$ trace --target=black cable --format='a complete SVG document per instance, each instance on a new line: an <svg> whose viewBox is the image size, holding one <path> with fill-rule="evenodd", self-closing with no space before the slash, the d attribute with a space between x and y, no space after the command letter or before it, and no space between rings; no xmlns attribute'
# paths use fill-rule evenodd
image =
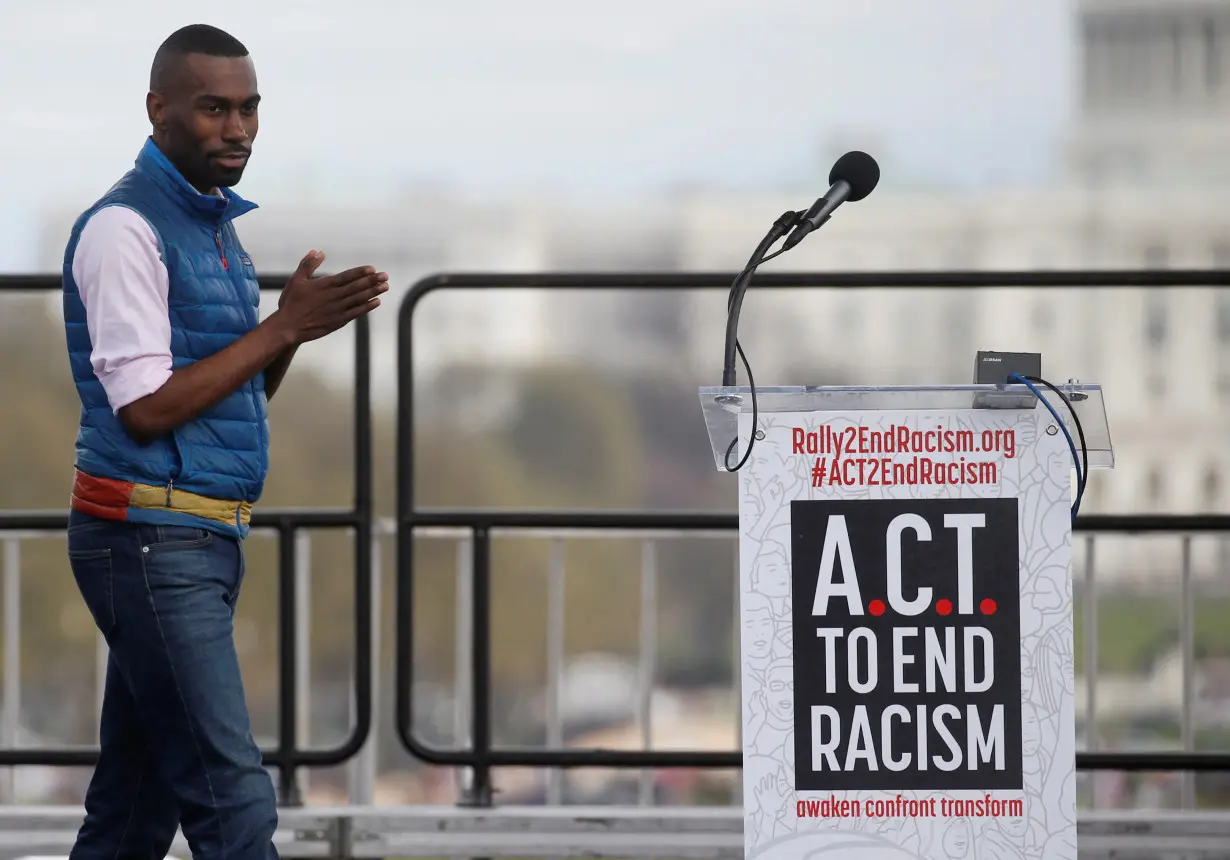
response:
<svg viewBox="0 0 1230 860"><path fill-rule="evenodd" d="M735 467L730 467L730 457L738 441L737 431L724 456L724 465L728 472L738 471L747 461L754 445L757 431L758 411L755 385L750 366L741 348L736 339L736 350L742 362L748 378L752 408L752 431L749 436L747 449L739 463Z"/></svg>
<svg viewBox="0 0 1230 860"><path fill-rule="evenodd" d="M1080 506L1086 486L1089 469L1088 462L1088 450L1086 438L1077 411L1072 402L1060 389L1050 382L1038 377L1021 375L1022 379L1043 385L1057 395L1064 402L1072 416L1080 441L1080 459L1077 478L1078 482L1076 498L1072 507L1072 515L1074 519Z"/></svg>
<svg viewBox="0 0 1230 860"><path fill-rule="evenodd" d="M764 255L774 243L794 228L802 214L797 212L786 212L776 222L741 272L735 277L726 300L727 328L737 325L738 310L757 266L787 251L783 248ZM722 461L727 471L739 471L748 460L756 441L756 426L760 411L756 403L756 384L752 374L752 367L744 353L738 337L733 337L734 350L742 361L744 373L748 373L748 391L752 399L752 433L748 433L748 447L738 465L731 466L731 455L739 441L738 430L734 435ZM732 376L724 368L722 385L733 384Z"/></svg>

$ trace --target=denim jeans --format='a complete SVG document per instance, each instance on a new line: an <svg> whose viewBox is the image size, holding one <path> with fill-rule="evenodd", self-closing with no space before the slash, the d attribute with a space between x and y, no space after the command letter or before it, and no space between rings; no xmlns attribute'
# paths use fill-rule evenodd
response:
<svg viewBox="0 0 1230 860"><path fill-rule="evenodd" d="M234 611L245 568L240 542L204 529L111 522L72 512L68 533L68 554L77 585L110 650L100 728L101 754L85 798L86 817L69 860L120 860L124 858L164 859L179 826L196 860L274 860L278 855L271 841L277 824L276 794L252 735L233 634Z"/></svg>

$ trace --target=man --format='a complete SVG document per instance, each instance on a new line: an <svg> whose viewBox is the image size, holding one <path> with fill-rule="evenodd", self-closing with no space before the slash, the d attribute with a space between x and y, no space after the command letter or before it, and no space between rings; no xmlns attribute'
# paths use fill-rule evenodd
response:
<svg viewBox="0 0 1230 860"><path fill-rule="evenodd" d="M241 179L256 135L259 97L252 63L243 44L216 28L196 24L173 33L156 53L146 105L153 131L129 172L76 221L67 244L63 272L66 337L72 372L82 403L67 546L74 578L110 649L100 731L102 752L86 796L86 815L72 858L163 858L179 825L197 860L277 857L272 841L277 819L274 789L252 736L233 636L233 611L245 569L240 541L247 536L251 506L261 495L268 465L267 398L275 394L298 345L326 335L377 307L388 277L366 266L329 277L313 277L324 255L309 252L281 293L277 311L259 323L256 274L234 230L233 219L255 207L229 189Z"/></svg>

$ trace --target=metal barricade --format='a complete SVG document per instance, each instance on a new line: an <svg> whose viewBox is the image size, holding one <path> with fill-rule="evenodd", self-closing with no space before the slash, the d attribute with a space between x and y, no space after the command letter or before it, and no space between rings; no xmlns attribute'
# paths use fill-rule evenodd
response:
<svg viewBox="0 0 1230 860"><path fill-rule="evenodd" d="M365 746L372 722L372 643L369 634L372 611L372 550L373 524L370 329L366 318L356 320L355 355L355 403L354 420L355 495L353 507L345 509L257 509L250 520L253 532L272 532L278 539L278 746L263 751L264 764L279 769L279 801L290 806L299 803L296 775L299 769L333 766L347 762ZM347 529L354 534L355 596L354 720L346 740L331 749L310 749L299 746L299 689L305 648L298 631L301 563L296 550L296 537L308 529ZM69 515L66 510L42 512L0 511L0 543L4 544L3 592L6 604L2 630L6 659L4 682L6 720L15 727L20 684L18 632L21 537L65 532ZM0 748L0 767L25 765L92 766L98 757L97 747ZM60 290L62 280L55 276L6 276L0 276L0 294ZM279 291L285 283L285 277L261 277L262 291ZM100 644L100 659L106 658Z"/></svg>
<svg viewBox="0 0 1230 860"><path fill-rule="evenodd" d="M738 750L628 750L565 748L557 743L545 748L523 749L499 747L492 742L491 687L491 579L493 534L535 533L542 536L622 535L644 540L643 588L653 587L653 540L680 535L737 535L738 516L731 514L661 512L587 513L423 509L416 501L414 468L416 447L415 350L412 333L415 312L424 297L440 291L563 290L622 291L727 290L731 274L636 273L632 274L446 274L426 278L417 282L400 307L398 324L397 541L396 726L401 743L420 760L467 770L471 777L464 804L482 807L492 804L491 770L498 767L663 769L672 767L736 769L743 763ZM469 657L467 698L471 709L468 746L442 749L416 736L413 727L414 641L411 611L415 578L413 551L416 535L444 530L464 536L466 577L460 586L469 614L465 647ZM755 290L904 288L921 289L1230 287L1230 271L1040 271L1032 272L902 272L758 274ZM1191 535L1230 534L1230 515L1081 515L1074 524L1090 561L1094 536L1112 534L1172 535L1181 539L1185 566L1190 558ZM1135 771L1230 771L1230 752L1191 750L1190 697L1183 717L1185 749L1161 752L1088 750L1077 754L1077 769ZM1185 623L1190 627L1192 595L1189 567L1182 578ZM1185 676L1190 687L1193 660L1190 628L1181 651ZM1097 665L1096 636L1090 636L1085 656ZM1096 589L1090 565L1085 587Z"/></svg>

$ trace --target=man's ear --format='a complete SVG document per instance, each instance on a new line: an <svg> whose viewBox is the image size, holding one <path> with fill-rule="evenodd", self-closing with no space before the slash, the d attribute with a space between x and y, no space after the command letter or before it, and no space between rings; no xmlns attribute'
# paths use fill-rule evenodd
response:
<svg viewBox="0 0 1230 860"><path fill-rule="evenodd" d="M165 125L165 120L164 115L165 107L165 103L161 95L152 91L147 94L146 102L147 114L150 124L156 129L162 129Z"/></svg>

